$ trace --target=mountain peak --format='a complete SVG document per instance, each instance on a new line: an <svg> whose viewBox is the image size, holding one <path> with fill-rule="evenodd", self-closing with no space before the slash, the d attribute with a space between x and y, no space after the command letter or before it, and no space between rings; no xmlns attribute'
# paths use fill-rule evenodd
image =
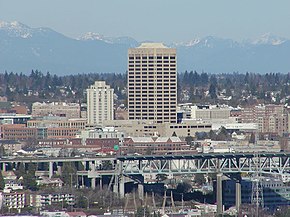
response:
<svg viewBox="0 0 290 217"><path fill-rule="evenodd" d="M98 33L90 32L88 32L79 38L77 39L79 40L90 41L97 40L102 41L106 43L113 44L126 44L132 46L137 46L138 44L138 42L134 39L130 37L122 36L124 37L108 37Z"/></svg>
<svg viewBox="0 0 290 217"><path fill-rule="evenodd" d="M111 41L107 40L107 38L105 36L98 33L90 32L88 32L86 33L78 39L81 40L99 40L104 41L108 43L111 43Z"/></svg>
<svg viewBox="0 0 290 217"><path fill-rule="evenodd" d="M285 42L287 39L274 35L270 33L266 33L264 34L260 37L259 38L254 40L252 43L253 44L257 45L262 44L279 45Z"/></svg>
<svg viewBox="0 0 290 217"><path fill-rule="evenodd" d="M29 27L17 21L8 22L4 21L0 21L0 30L5 31L7 32L10 37L15 37L28 38L32 37L32 29Z"/></svg>

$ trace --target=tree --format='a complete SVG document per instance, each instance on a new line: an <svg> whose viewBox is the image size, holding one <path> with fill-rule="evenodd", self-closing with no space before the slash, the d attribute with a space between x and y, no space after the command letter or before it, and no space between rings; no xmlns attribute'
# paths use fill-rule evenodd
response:
<svg viewBox="0 0 290 217"><path fill-rule="evenodd" d="M199 185L201 185L205 183L206 182L205 178L203 174L198 174L200 173L196 174L195 174L194 178L194 182L198 184Z"/></svg>
<svg viewBox="0 0 290 217"><path fill-rule="evenodd" d="M32 173L28 173L24 175L23 178L23 184L25 188L30 190L33 191L37 191L39 189L37 185L36 178Z"/></svg>
<svg viewBox="0 0 290 217"><path fill-rule="evenodd" d="M66 184L70 184L68 185L72 186L77 184L76 175L77 170L75 166L72 162L64 162L63 164L61 177L62 181Z"/></svg>
<svg viewBox="0 0 290 217"><path fill-rule="evenodd" d="M4 179L2 173L2 171L0 171L0 190L3 190L5 188L5 184Z"/></svg>
<svg viewBox="0 0 290 217"><path fill-rule="evenodd" d="M16 171L15 172L15 173L18 179L19 178L22 176L23 177L26 173L25 168L23 163L20 163Z"/></svg>
<svg viewBox="0 0 290 217"><path fill-rule="evenodd" d="M255 134L253 133L251 133L249 141L249 143L253 143L254 145L255 141Z"/></svg>
<svg viewBox="0 0 290 217"><path fill-rule="evenodd" d="M1 145L0 148L0 157L4 156L5 154L5 152L4 145Z"/></svg>
<svg viewBox="0 0 290 217"><path fill-rule="evenodd" d="M188 182L190 181L186 181L179 183L177 186L176 191L180 193L187 193L191 191L192 187L190 183Z"/></svg>
<svg viewBox="0 0 290 217"><path fill-rule="evenodd" d="M216 87L214 84L211 84L209 88L209 94L211 98L212 99L216 99L217 98Z"/></svg>
<svg viewBox="0 0 290 217"><path fill-rule="evenodd" d="M166 174L157 174L156 176L156 180L157 182L161 182L167 179L168 177L168 175Z"/></svg>
<svg viewBox="0 0 290 217"><path fill-rule="evenodd" d="M136 217L148 217L152 216L150 214L150 208L147 206L143 207L142 205L142 207L138 207L136 213Z"/></svg>
<svg viewBox="0 0 290 217"><path fill-rule="evenodd" d="M226 128L222 126L218 131L218 133L216 139L221 141L228 140L232 137L230 135L227 131Z"/></svg>
<svg viewBox="0 0 290 217"><path fill-rule="evenodd" d="M113 169L113 165L111 161L110 160L106 160L102 162L102 170L112 170Z"/></svg>
<svg viewBox="0 0 290 217"><path fill-rule="evenodd" d="M192 136L188 136L186 137L185 138L186 143L187 141L187 145L191 145L192 143L193 140L194 142L194 138Z"/></svg>
<svg viewBox="0 0 290 217"><path fill-rule="evenodd" d="M286 207L281 207L281 209L280 207L276 213L275 211L274 217L286 217L290 216L290 208Z"/></svg>

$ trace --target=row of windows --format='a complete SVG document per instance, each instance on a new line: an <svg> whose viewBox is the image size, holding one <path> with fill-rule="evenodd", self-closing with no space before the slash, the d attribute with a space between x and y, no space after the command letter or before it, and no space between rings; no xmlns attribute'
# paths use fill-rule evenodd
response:
<svg viewBox="0 0 290 217"><path fill-rule="evenodd" d="M141 94L143 95L139 94L134 94L136 95L132 94L129 94L129 97L142 97L140 96L145 97L150 97L148 98L153 97L160 97L158 98L167 97L176 97L176 94L169 94L171 95L167 94L156 94L158 95L154 94L156 95L152 94L147 95L149 94Z"/></svg>
<svg viewBox="0 0 290 217"><path fill-rule="evenodd" d="M141 79L140 78L144 79L148 78L151 79L158 78L156 79L169 78L176 78L176 75L169 75L171 76L167 75L162 75L164 76L160 75L155 76L157 75L153 76L154 75L146 75L142 74L142 76L140 75L134 75L136 76L132 75L129 75L129 79L133 79L134 78L139 79L137 78Z"/></svg>
<svg viewBox="0 0 290 217"><path fill-rule="evenodd" d="M129 100L130 101L135 101L133 100L138 101L142 101L140 100L145 101L152 101L152 105L154 102L155 101L157 101L157 105L159 102L161 105L162 101L167 101L171 100L172 101L171 104L175 103L176 99L176 97L174 96L170 98L165 98L161 99L163 98L158 99L154 98L145 98L147 97L142 98L136 97L138 98L130 98L131 97L133 96L129 96Z"/></svg>
<svg viewBox="0 0 290 217"><path fill-rule="evenodd" d="M138 90L148 90L146 89L151 90L157 90L158 93L158 90L163 90L161 91L166 90L170 90L168 89L173 90L177 89L176 88L175 84L174 86L169 86L163 87L162 85L155 87L149 86L151 87L143 86L141 87L143 88L139 87L140 86L134 88L134 87L131 86L133 85L130 85L129 90L135 90L133 89Z"/></svg>
<svg viewBox="0 0 290 217"><path fill-rule="evenodd" d="M175 105L169 106L170 105L166 105L162 106L162 105L159 106L159 105L155 107L157 108L170 108L176 110L176 106ZM148 106L146 102L146 105L143 105L142 108L153 108L156 106ZM134 108L135 107L131 104L135 104L132 102L128 103L130 104L130 108ZM142 107L137 105L136 108L140 108Z"/></svg>
<svg viewBox="0 0 290 217"><path fill-rule="evenodd" d="M169 110L171 109L156 109L158 110L150 109L142 109L138 108L136 109L135 110L137 112L142 112L145 116L145 113L156 112L154 113L158 112L156 113L161 112L174 112L174 114L176 110L174 109ZM130 107L130 111L134 111L134 109L131 109Z"/></svg>
<svg viewBox="0 0 290 217"><path fill-rule="evenodd" d="M163 100L155 101L147 101L149 102L145 101L142 101L142 104L140 100L132 103L132 101L134 101L134 99L130 98L129 99L129 107L132 106L130 105L135 103L137 105L141 104L144 105L150 104L148 105L160 104L165 105L170 104L175 105L176 103L176 101L169 101L171 102L167 101L161 101Z"/></svg>
<svg viewBox="0 0 290 217"><path fill-rule="evenodd" d="M151 61L129 61L129 67L134 67L135 64L135 67L140 67L142 63L143 68L144 66L147 67L152 67L156 66L156 62L157 63L157 67L176 67L176 61L155 61L157 62Z"/></svg>
<svg viewBox="0 0 290 217"><path fill-rule="evenodd" d="M161 68L163 67L154 68L150 67L146 68L148 67L144 68L136 67L135 66L135 71L154 71L152 72L157 71L176 71L176 68L175 67L167 68ZM129 71L130 71L134 70L134 67L129 67Z"/></svg>
<svg viewBox="0 0 290 217"><path fill-rule="evenodd" d="M153 93L158 94L167 94L171 93L172 94L176 94L176 91L172 90L173 91L167 91L169 90L164 91L158 90L159 91L151 90L144 90L140 91L142 90L137 90L135 91L129 90L129 94L155 94Z"/></svg>
<svg viewBox="0 0 290 217"><path fill-rule="evenodd" d="M158 116L160 117L165 116L169 117L167 116L176 116L176 113L141 113L141 110L129 110L129 114L130 112L134 113L136 117L141 116L145 117L146 116L157 117L155 116L159 117Z"/></svg>
<svg viewBox="0 0 290 217"><path fill-rule="evenodd" d="M128 74L131 75L150 75L148 76L152 75L159 76L172 75L176 76L176 71L172 72L174 71L168 72L160 71L156 72L150 71L142 71L144 72L139 71L129 70Z"/></svg>
<svg viewBox="0 0 290 217"><path fill-rule="evenodd" d="M175 86L176 84L176 82L172 83L142 83L143 84L139 83L135 83L134 80L129 80L129 86L143 86L147 85L148 86L153 86L158 85L163 86L161 85L166 86ZM148 82L152 82L154 81L150 81Z"/></svg>
<svg viewBox="0 0 290 217"><path fill-rule="evenodd" d="M157 64L155 63L156 64L148 63L150 64L145 63L147 64L143 63L142 64L140 63L135 63L137 64L131 63L129 63L129 67L176 67L175 61L167 62L169 61L165 61L163 62L157 62Z"/></svg>
<svg viewBox="0 0 290 217"><path fill-rule="evenodd" d="M180 125L176 125L174 126L170 126L170 128L211 128L211 126L209 125L193 125L189 126L185 125L181 126Z"/></svg>
<svg viewBox="0 0 290 217"><path fill-rule="evenodd" d="M169 56L165 55L167 56L163 55L165 56L160 55L154 56L145 56L137 55L133 56L129 55L129 60L137 59L141 59L141 56L143 60L146 59L152 60L153 59L162 59L163 56L163 59L176 59L176 58L175 54L174 56Z"/></svg>

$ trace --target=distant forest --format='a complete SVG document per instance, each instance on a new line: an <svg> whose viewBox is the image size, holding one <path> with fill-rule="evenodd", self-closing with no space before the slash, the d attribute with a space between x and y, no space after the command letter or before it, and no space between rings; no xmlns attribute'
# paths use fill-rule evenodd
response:
<svg viewBox="0 0 290 217"><path fill-rule="evenodd" d="M214 103L227 104L235 106L239 105L263 103L286 103L290 104L290 73L286 74L272 73L263 74L253 73L209 74L204 72L200 73L193 71L189 72L186 71L178 74L178 99L179 103ZM33 69L30 75L20 74L11 72L9 73L0 74L0 96L6 96L9 101L14 101L23 102L30 104L37 101L48 101L86 102L85 90L97 80L105 80L115 91L117 104L126 103L127 89L127 75L123 73L97 73L70 75L66 76L51 75L49 72L45 73Z"/></svg>

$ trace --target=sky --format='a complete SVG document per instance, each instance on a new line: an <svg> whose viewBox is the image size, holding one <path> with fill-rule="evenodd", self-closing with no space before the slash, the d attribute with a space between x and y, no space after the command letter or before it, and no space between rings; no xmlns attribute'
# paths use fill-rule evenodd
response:
<svg viewBox="0 0 290 217"><path fill-rule="evenodd" d="M255 39L266 33L270 33L281 37L290 38L290 0L284 0L174 0L148 0L144 1L132 0L17 0L0 0L0 20L5 21L18 21L32 27L49 27L69 37L77 38L87 32L93 32L112 37L123 36L128 36L140 41L177 42L188 41L197 37L213 36L233 39L238 41L248 39Z"/></svg>

